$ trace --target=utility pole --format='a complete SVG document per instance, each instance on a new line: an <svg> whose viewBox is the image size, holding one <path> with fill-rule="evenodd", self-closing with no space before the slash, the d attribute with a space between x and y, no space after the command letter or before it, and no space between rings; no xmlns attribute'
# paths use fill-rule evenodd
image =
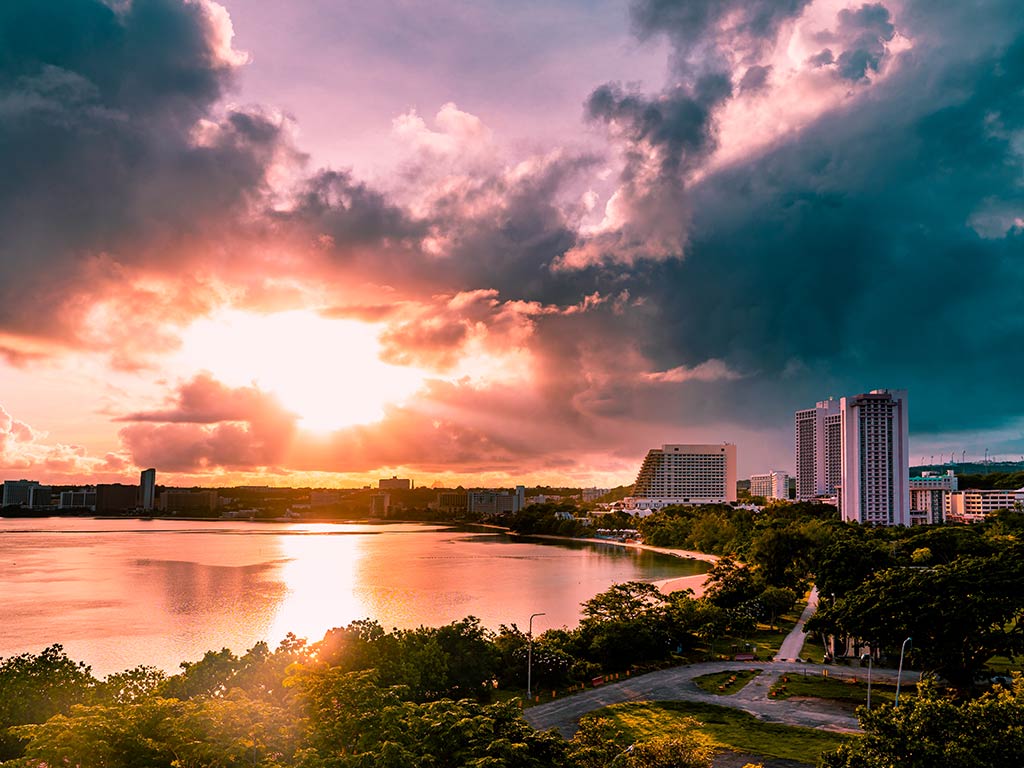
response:
<svg viewBox="0 0 1024 768"><path fill-rule="evenodd" d="M528 664L527 687L527 696L528 700L532 700L532 623L534 618L540 616L545 616L545 613L534 613L529 618L528 641Z"/></svg>

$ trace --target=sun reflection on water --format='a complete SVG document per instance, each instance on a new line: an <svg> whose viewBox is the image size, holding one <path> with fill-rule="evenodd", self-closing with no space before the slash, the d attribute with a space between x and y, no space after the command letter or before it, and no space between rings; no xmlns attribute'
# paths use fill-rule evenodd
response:
<svg viewBox="0 0 1024 768"><path fill-rule="evenodd" d="M312 641L320 640L327 628L345 625L368 614L365 606L356 593L356 574L359 561L366 556L362 537L347 535L317 535L319 526L303 526L311 535L292 535L280 537L281 554L287 560L282 563L279 578L284 582L287 591L272 621L268 639L276 643L289 632ZM324 525L325 532L331 528Z"/></svg>

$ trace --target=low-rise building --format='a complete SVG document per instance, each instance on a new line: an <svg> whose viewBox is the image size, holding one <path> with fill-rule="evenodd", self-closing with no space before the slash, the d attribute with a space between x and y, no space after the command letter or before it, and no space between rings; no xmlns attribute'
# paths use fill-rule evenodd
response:
<svg viewBox="0 0 1024 768"><path fill-rule="evenodd" d="M413 480L406 478L399 478L395 475L390 478L384 479L379 479L378 484L378 489L383 490L412 490L414 486Z"/></svg>
<svg viewBox="0 0 1024 768"><path fill-rule="evenodd" d="M594 487L592 488L583 488L580 497L584 503L588 503L593 502L597 499L609 493L611 489Z"/></svg>
<svg viewBox="0 0 1024 768"><path fill-rule="evenodd" d="M946 520L950 522L979 522L984 520L986 516L998 510L1007 509L1024 511L1024 487L1013 491L1007 490L977 490L973 489L950 492L949 497L949 505L946 511Z"/></svg>
<svg viewBox="0 0 1024 768"><path fill-rule="evenodd" d="M59 509L87 509L94 512L96 508L97 493L96 489L85 488L66 491L61 491L58 506Z"/></svg>
<svg viewBox="0 0 1024 768"><path fill-rule="evenodd" d="M141 506L140 493L140 486L119 484L97 484L96 489L96 499L95 506L97 513L104 514L120 513L135 509Z"/></svg>
<svg viewBox="0 0 1024 768"><path fill-rule="evenodd" d="M910 496L910 525L943 523L949 504L949 494L958 490L958 483L954 470L948 470L944 473L929 471L922 472L921 476L909 478Z"/></svg>
<svg viewBox="0 0 1024 768"><path fill-rule="evenodd" d="M471 491L467 493L467 508L470 513L478 514L484 517L506 514L515 514L525 507L525 487L519 484L514 491L498 490L489 490Z"/></svg>
<svg viewBox="0 0 1024 768"><path fill-rule="evenodd" d="M53 500L52 487L41 485L38 481L24 480L16 480L4 481L2 495L2 506L30 507L34 508L52 506Z"/></svg>
<svg viewBox="0 0 1024 768"><path fill-rule="evenodd" d="M390 493L379 492L370 495L369 513L371 517L382 518L387 516L390 506Z"/></svg>
<svg viewBox="0 0 1024 768"><path fill-rule="evenodd" d="M452 515L464 514L468 512L468 493L464 490L452 490L450 491L442 491L438 493L435 506L439 511L445 514Z"/></svg>
<svg viewBox="0 0 1024 768"><path fill-rule="evenodd" d="M160 510L174 514L181 513L187 514L191 513L207 515L212 513L217 509L218 494L216 490L195 490L191 491L177 490L168 490L161 494L159 504Z"/></svg>
<svg viewBox="0 0 1024 768"><path fill-rule="evenodd" d="M767 473L750 476L750 495L763 497L767 499L778 499L785 500L789 498L789 474L780 470L775 470Z"/></svg>

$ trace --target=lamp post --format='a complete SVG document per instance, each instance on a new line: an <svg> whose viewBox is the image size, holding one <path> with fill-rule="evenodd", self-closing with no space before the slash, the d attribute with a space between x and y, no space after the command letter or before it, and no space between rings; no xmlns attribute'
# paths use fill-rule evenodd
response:
<svg viewBox="0 0 1024 768"><path fill-rule="evenodd" d="M872 660L872 656L869 652L861 656L861 662L866 658L868 662L867 692L867 710L870 711L871 705L871 680Z"/></svg>
<svg viewBox="0 0 1024 768"><path fill-rule="evenodd" d="M529 617L528 642L528 659L527 682L527 696L528 700L532 700L532 623L535 617L547 615L544 613L534 613Z"/></svg>
<svg viewBox="0 0 1024 768"><path fill-rule="evenodd" d="M905 651L908 644L912 644L912 639L908 636L904 641L901 647L901 652L898 670L896 694L895 697L894 707L898 707L900 690L902 669Z"/></svg>

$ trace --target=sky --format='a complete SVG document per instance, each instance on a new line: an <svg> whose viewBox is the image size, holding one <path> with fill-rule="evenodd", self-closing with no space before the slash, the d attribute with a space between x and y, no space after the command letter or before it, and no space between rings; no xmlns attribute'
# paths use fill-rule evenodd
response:
<svg viewBox="0 0 1024 768"><path fill-rule="evenodd" d="M841 0L557 0L540 3L292 0L5 0L0 11L0 478L65 483L132 481L150 465L168 485L354 486L396 474L425 484L611 486L632 482L646 450L667 443L736 443L740 476L793 466L793 412L819 400L881 388L908 389L912 460L1024 456L1024 292L1024 19L1015 0L845 2Z"/></svg>

